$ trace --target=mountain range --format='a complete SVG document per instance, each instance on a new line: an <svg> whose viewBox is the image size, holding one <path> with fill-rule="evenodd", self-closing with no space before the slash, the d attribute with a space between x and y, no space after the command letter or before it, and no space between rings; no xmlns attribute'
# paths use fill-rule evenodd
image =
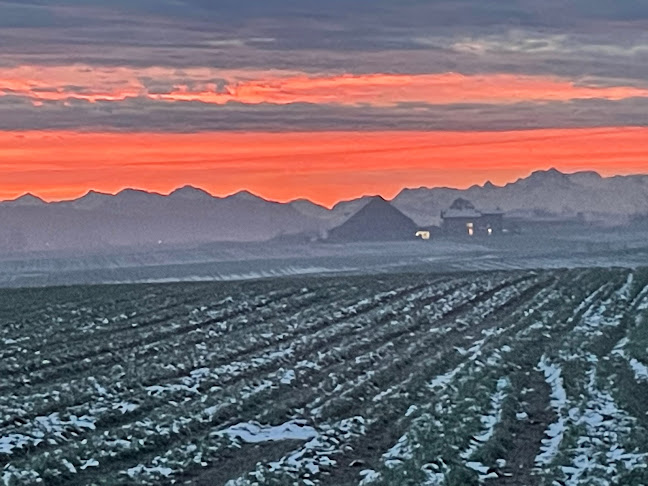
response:
<svg viewBox="0 0 648 486"><path fill-rule="evenodd" d="M648 214L648 175L638 175L603 177L594 171L588 171L566 174L554 169L533 172L530 176L502 186L496 186L489 182L481 186L473 186L464 190L445 188L427 189L429 188L405 189L399 193L392 203L419 224L438 224L440 212L450 206L454 200L460 197L470 200L478 209L489 210L502 209L509 217L530 218L570 218L579 215L588 220L595 221L624 223L632 216Z"/></svg>
<svg viewBox="0 0 648 486"><path fill-rule="evenodd" d="M186 186L166 195L128 188L114 195L91 191L78 199L48 203L33 195L27 194L11 201L0 202L0 252L76 249L84 250L155 245L180 245L219 241L259 241L300 234L309 239L339 234L345 230L335 230L373 201L374 205L364 212L374 218L390 213L389 206L375 203L376 198L369 196L342 202L329 209L304 199L283 203L268 201L245 190L227 197L216 197L199 188ZM622 224L637 215L648 215L648 175L601 177L597 172L580 172L568 174L552 169L534 172L530 176L502 186L489 183L464 189L432 188L403 189L390 203L418 225L425 226L439 224L441 211L448 208L456 198L461 197L471 200L477 208L485 210L502 209L510 217L532 219L565 219L579 217L589 220Z"/></svg>

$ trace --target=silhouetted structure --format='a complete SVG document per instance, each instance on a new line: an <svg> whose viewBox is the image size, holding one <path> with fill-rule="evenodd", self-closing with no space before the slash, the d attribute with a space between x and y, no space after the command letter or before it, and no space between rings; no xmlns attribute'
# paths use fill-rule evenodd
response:
<svg viewBox="0 0 648 486"><path fill-rule="evenodd" d="M503 231L503 212L498 210L496 211L484 212L477 210L471 202L463 198L458 198L453 203L449 209L441 213L442 221L442 226L444 233L449 236L486 236L498 234Z"/></svg>
<svg viewBox="0 0 648 486"><path fill-rule="evenodd" d="M381 197L376 196L343 224L331 230L328 235L327 241L382 241L411 240L415 238L418 227L413 221Z"/></svg>

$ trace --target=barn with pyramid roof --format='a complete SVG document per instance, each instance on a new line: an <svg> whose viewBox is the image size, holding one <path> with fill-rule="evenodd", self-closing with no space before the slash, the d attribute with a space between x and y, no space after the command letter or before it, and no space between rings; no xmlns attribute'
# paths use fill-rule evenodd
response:
<svg viewBox="0 0 648 486"><path fill-rule="evenodd" d="M380 196L374 196L368 203L342 224L329 232L327 240L335 242L370 241L387 241L412 240L418 228L416 223Z"/></svg>

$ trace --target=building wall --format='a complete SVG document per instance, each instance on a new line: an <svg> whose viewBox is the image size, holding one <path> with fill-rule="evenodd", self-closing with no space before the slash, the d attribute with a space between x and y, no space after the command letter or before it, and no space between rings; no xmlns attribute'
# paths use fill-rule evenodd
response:
<svg viewBox="0 0 648 486"><path fill-rule="evenodd" d="M443 229L445 234L452 236L470 236L469 225L472 224L473 232L476 227L476 223L479 218L449 218L443 220Z"/></svg>
<svg viewBox="0 0 648 486"><path fill-rule="evenodd" d="M480 219L479 226L483 231L488 232L489 227L492 231L492 234L502 233L503 229L503 214L484 214Z"/></svg>
<svg viewBox="0 0 648 486"><path fill-rule="evenodd" d="M499 214L487 214L477 218L464 218L456 217L444 219L442 227L445 234L451 236L479 236L501 234L503 230L503 215Z"/></svg>

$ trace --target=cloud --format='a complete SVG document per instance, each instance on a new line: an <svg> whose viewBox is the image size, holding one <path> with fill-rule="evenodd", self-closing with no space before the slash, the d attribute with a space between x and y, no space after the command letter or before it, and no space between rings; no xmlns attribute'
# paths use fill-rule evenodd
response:
<svg viewBox="0 0 648 486"><path fill-rule="evenodd" d="M231 102L224 105L211 105L199 102L161 102L145 98L133 98L120 102L46 101L36 108L27 98L16 96L0 97L0 130L55 130L182 133L225 131L281 132L286 131L376 131L387 130L406 131L410 130L463 131L504 131L559 127L648 126L645 114L648 110L648 98L634 98L615 101L597 99L542 103L523 102L503 105L499 104L458 103L439 105L420 103L406 103L386 108L321 104L296 103L277 105L265 103L254 105Z"/></svg>
<svg viewBox="0 0 648 486"><path fill-rule="evenodd" d="M506 72L561 75L575 77L587 75L614 76L621 72L629 79L647 79L648 9L645 2L637 0L614 2L598 0L565 2L560 0L506 2L477 0L327 0L243 2L231 0L123 0L47 1L37 2L0 2L0 43L3 47L0 65L39 64L67 65L80 62L93 65L190 67L213 66L223 69L279 69L306 72L368 73L372 72L425 73L452 71L465 73L488 72Z"/></svg>
<svg viewBox="0 0 648 486"><path fill-rule="evenodd" d="M191 69L179 71L166 68L89 68L82 65L53 67L43 66L23 66L13 69L5 69L0 76L0 96L4 94L22 95L36 101L121 101L131 98L142 97L163 102L192 101L220 105L235 102L247 104L286 104L299 103L386 107L406 103L449 104L458 103L512 103L524 101L567 101L575 99L602 99L617 100L633 97L648 97L648 87L615 85L610 82L599 85L585 79L576 82L551 76L537 76L502 73L465 75L453 72L429 74L392 74L376 73L368 74L316 75L276 71L272 72L220 71L210 68Z"/></svg>
<svg viewBox="0 0 648 486"><path fill-rule="evenodd" d="M0 112L4 129L101 127L111 130L144 130L152 127L164 131L260 129L409 129L482 129L490 123L494 129L557 126L598 126L605 123L644 124L637 107L645 108L645 91L648 87L648 9L644 1L626 0L621 5L601 0L547 1L421 0L320 0L245 2L234 0L31 0L19 2L0 0Z"/></svg>

